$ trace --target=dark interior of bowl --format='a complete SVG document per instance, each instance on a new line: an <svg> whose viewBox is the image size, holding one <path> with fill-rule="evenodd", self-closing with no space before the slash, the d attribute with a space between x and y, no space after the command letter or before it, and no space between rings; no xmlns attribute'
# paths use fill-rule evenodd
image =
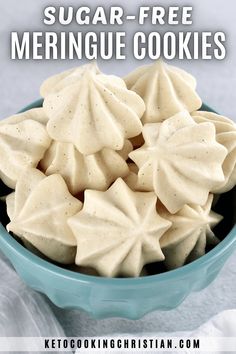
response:
<svg viewBox="0 0 236 354"><path fill-rule="evenodd" d="M213 231L219 240L223 240L227 236L234 226L236 222L236 187L228 192L220 195L217 201L214 206L213 210L224 217L222 221L213 229ZM158 262L149 264L144 267L144 275L152 275L168 271L165 266L164 262ZM2 200L0 200L0 221L4 227L8 224L9 220L6 210L6 203ZM0 179L0 197L5 196L13 190L9 189ZM24 108L21 112L25 111L32 108L41 107L43 103L43 99L41 99ZM200 109L200 110L218 113L204 103ZM64 268L76 271L80 271L82 269L74 265L70 266L64 266L63 264L63 268ZM54 262L48 259L44 255L37 251L37 255L38 255L52 263L56 264L58 266L62 268L62 265ZM215 246L208 245L205 252L208 252ZM89 268L86 272L87 274L91 274L91 271ZM16 240L21 243L21 241L16 236ZM94 276L94 271L92 273Z"/></svg>
<svg viewBox="0 0 236 354"><path fill-rule="evenodd" d="M229 233L235 224L236 222L236 187L228 192L220 195L215 205L214 206L213 210L224 217L223 219L213 230L215 234L219 239L219 240L223 240ZM0 206L0 221L4 227L9 223L9 219L6 210L6 204L3 197L10 193L12 190L5 186L5 184L0 180L0 199L1 197ZM144 275L152 275L165 272L167 271L164 262L159 262L146 265L144 271ZM63 266L64 268L76 271L80 271L80 269L75 266ZM38 255L47 260L62 267L62 265L56 263L48 259L43 255L37 252L37 256ZM215 246L208 245L206 251L208 252ZM16 238L17 241L21 243L20 238ZM90 274L90 270L89 270L87 274Z"/></svg>

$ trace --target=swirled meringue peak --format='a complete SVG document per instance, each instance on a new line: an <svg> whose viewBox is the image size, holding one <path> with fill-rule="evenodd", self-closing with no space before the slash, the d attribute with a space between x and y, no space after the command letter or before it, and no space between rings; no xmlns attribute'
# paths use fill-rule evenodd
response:
<svg viewBox="0 0 236 354"><path fill-rule="evenodd" d="M141 133L142 125L140 119L143 114L145 109L145 105L142 99L134 92L127 89L123 80L118 77L110 75L96 74L90 70L86 70L81 78L73 84L67 86L59 92L46 97L44 101L44 107L47 114L50 118L47 127L50 136L57 141L73 143L81 153L87 155L95 153L105 148L110 148L114 150L121 150L124 145L125 139L136 136Z"/></svg>
<svg viewBox="0 0 236 354"><path fill-rule="evenodd" d="M194 77L185 71L165 63L161 60L159 60L153 64L140 67L129 74L124 78L128 89L132 90L142 97L146 105L146 109L142 119L143 123L154 123L163 121L168 118L183 110L191 112L200 108L202 104L202 102L195 90L196 86L196 81Z"/></svg>
<svg viewBox="0 0 236 354"><path fill-rule="evenodd" d="M159 244L159 239L170 226L172 223L162 218L157 214L156 205L157 198L153 192L134 192L130 190L123 180L119 178L106 192L87 190L85 192L85 199L83 209L73 217L69 218L68 222L77 240L77 246L76 265L90 266L97 270L100 275L110 277L121 275L128 276L139 276L143 267L146 263L163 260L164 257Z"/></svg>
<svg viewBox="0 0 236 354"><path fill-rule="evenodd" d="M145 143L142 147L130 153L129 156L139 166L138 179L138 189L148 191L154 190L160 200L171 213L175 213L185 205L189 203L203 205L206 203L209 192L216 188L225 180L222 168L223 162L227 154L227 149L216 141L215 134L215 128L213 124L208 122L199 124L195 123L187 111L183 111L168 119L161 123L151 123L144 125L143 132Z"/></svg>
<svg viewBox="0 0 236 354"><path fill-rule="evenodd" d="M221 144L226 147L228 152L226 157L223 163L223 170L225 177L225 181L220 185L212 190L212 192L217 193L223 193L228 191L233 188L236 184L236 124L231 120L221 115L215 113L202 111L196 111L191 114L194 120L198 123L206 122L210 122L215 125L216 133L216 140Z"/></svg>
<svg viewBox="0 0 236 354"><path fill-rule="evenodd" d="M24 113L6 119L5 124L0 124L0 153L1 157L0 162L0 177L5 184L10 188L14 188L18 178L25 168L30 167L36 167L51 143L51 139L48 134L45 126L36 119L34 120L30 119L32 111L28 114ZM33 113L32 118L36 116Z"/></svg>
<svg viewBox="0 0 236 354"><path fill-rule="evenodd" d="M41 86L40 89L40 93L43 98L44 96L44 98L50 94L59 92L61 90L67 86L77 82L77 81L81 79L85 72L88 70L95 73L95 74L99 74L100 72L99 68L97 66L96 62L91 62L93 63L86 64L79 67L74 68L52 76L45 80Z"/></svg>
<svg viewBox="0 0 236 354"><path fill-rule="evenodd" d="M204 206L194 205L185 205L177 214L170 214L159 202L157 205L157 210L162 217L170 221L172 225L165 233L160 240L160 244L165 257L165 263L168 269L173 269L182 266L187 260L190 261L194 260L205 254L206 245L216 245L219 241L217 237L214 234L212 230L223 218L221 215L217 214L211 210L213 194L210 194L206 203Z"/></svg>
<svg viewBox="0 0 236 354"><path fill-rule="evenodd" d="M12 232L22 239L30 243L42 253L53 260L62 263L73 263L75 258L76 250L76 240L67 224L67 219L78 212L82 208L82 203L70 194L64 181L60 175L52 175L48 177L38 170L29 168L22 174L17 183L15 192L7 197L7 211L11 221L7 226L7 230Z"/></svg>
<svg viewBox="0 0 236 354"><path fill-rule="evenodd" d="M47 176L58 172L65 180L70 191L74 195L76 195L83 190L88 189L105 190L119 177L125 177L129 172L128 166L125 160L127 157L130 150L130 144L128 141L128 147L126 146L127 151L119 152L106 148L94 154L88 155L82 155L72 143L63 143L54 141L46 153L40 164L40 167ZM124 155L125 159L120 155Z"/></svg>

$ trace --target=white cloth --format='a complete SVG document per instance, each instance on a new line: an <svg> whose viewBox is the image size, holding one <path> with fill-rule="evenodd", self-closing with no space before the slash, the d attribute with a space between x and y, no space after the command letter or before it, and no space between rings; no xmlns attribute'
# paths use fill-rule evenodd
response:
<svg viewBox="0 0 236 354"><path fill-rule="evenodd" d="M61 326L54 315L47 302L44 295L38 293L28 288L15 272L13 268L1 253L0 262L0 277L1 281L0 286L0 337L30 337L53 336L64 337L65 334Z"/></svg>
<svg viewBox="0 0 236 354"><path fill-rule="evenodd" d="M222 337L236 337L236 309L232 309L223 311L213 317L194 331L190 331L174 332L170 333L166 332L162 332L155 334L155 337L161 339L165 337L169 339L175 337L173 338L178 338L178 337L182 339L187 338ZM153 333L143 333L142 336L136 335L132 335L132 338L143 338L148 339L154 337ZM187 349L180 351L171 351L172 354L193 354L193 351ZM156 352L154 348L152 351L139 351L140 354L147 354ZM219 350L222 348L218 348L217 354L224 354L228 352ZM168 352L159 350L157 354L165 354ZM122 334L126 338L131 338L130 334ZM216 354L215 350L211 352L208 351L206 354ZM113 354L120 354L122 351L113 351ZM122 337L118 334L114 334L113 337ZM75 353L82 353L79 350ZM236 351L231 351L231 353L235 353ZM128 353L133 353L132 351Z"/></svg>

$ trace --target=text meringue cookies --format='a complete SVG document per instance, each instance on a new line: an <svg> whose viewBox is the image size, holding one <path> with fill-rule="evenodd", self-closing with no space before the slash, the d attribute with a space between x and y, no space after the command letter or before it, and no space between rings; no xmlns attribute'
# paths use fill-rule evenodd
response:
<svg viewBox="0 0 236 354"><path fill-rule="evenodd" d="M0 147L1 151L0 176L4 183L15 190L6 199L10 222L6 228L16 234L28 248L39 250L42 254L59 263L70 264L76 263L81 271L90 266L103 276L139 276L145 264L164 261L167 269L176 268L204 254L207 243L215 244L219 242L211 229L223 218L211 210L213 194L228 191L236 184L236 127L232 121L216 114L197 111L201 106L201 101L195 90L196 82L190 74L160 61L152 65L139 68L122 80L116 76L102 74L95 64L88 64L52 77L45 81L40 89L45 102L42 107L9 118L0 124Z"/></svg>

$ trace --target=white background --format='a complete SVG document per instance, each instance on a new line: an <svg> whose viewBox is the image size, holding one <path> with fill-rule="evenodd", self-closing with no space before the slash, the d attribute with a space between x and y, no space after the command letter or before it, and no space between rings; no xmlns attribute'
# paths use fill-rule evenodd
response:
<svg viewBox="0 0 236 354"><path fill-rule="evenodd" d="M144 318L135 322L121 319L115 319L96 321L91 319L86 315L77 311L64 311L50 304L54 312L64 328L67 335L72 336L88 336L112 334L116 332L123 333L129 333L186 330L194 329L213 315L224 309L236 308L236 261L234 255L228 262L219 276L208 288L199 293L190 295L178 309L167 312L156 312L148 315ZM10 31L41 30L55 30L42 24L43 10L46 5L70 5L79 6L80 2L75 0L65 1L55 1L9 0L0 2L0 117L3 118L12 114L39 97L39 87L42 81L50 75L81 63L75 61L16 61L10 60ZM236 120L236 26L235 22L236 4L235 0L224 0L172 1L155 2L157 4L190 5L194 5L193 20L194 24L190 29L199 31L206 30L223 30L227 36L227 58L219 63L215 60L205 61L177 62L179 66L186 69L196 77L198 82L198 92L203 100L219 112ZM131 58L124 63L108 62L99 63L104 72L117 74L121 76L141 64ZM105 4L105 6L118 5L123 5L127 12L135 12L135 8L140 5L156 4L152 1L103 1L87 0L86 5L95 6ZM135 30L135 25L130 24L119 28L131 32ZM152 26L152 30L159 29Z"/></svg>

